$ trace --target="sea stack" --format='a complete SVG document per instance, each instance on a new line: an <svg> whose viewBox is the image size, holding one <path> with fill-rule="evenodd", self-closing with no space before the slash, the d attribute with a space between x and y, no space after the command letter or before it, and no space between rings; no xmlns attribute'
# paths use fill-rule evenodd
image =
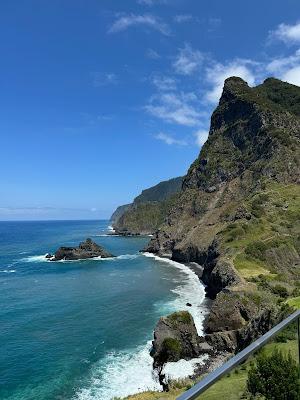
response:
<svg viewBox="0 0 300 400"><path fill-rule="evenodd" d="M57 250L53 256L47 254L47 256L51 261L68 260L76 260L93 258L97 257L104 258L110 258L115 256L108 252L102 247L97 244L88 237L85 241L80 243L78 247L61 247Z"/></svg>

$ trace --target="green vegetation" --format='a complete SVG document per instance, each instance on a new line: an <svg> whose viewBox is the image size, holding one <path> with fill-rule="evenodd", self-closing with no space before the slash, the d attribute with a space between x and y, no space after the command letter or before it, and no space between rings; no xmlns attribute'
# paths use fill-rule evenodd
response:
<svg viewBox="0 0 300 400"><path fill-rule="evenodd" d="M175 312L168 316L168 319L171 323L176 324L180 324L184 323L185 324L189 324L193 323L193 321L191 315L188 311L178 311L180 312Z"/></svg>
<svg viewBox="0 0 300 400"><path fill-rule="evenodd" d="M115 225L117 230L121 232L126 232L134 234L143 234L152 233L163 223L166 216L170 209L173 205L176 200L177 196L176 194L170 197L166 200L159 202L140 203L136 205L134 205L128 210L120 217Z"/></svg>
<svg viewBox="0 0 300 400"><path fill-rule="evenodd" d="M180 342L176 339L172 338L165 338L162 343L162 349L161 354L164 354L165 360L160 360L162 363L168 360L172 359L177 360L179 357L180 359L181 349L182 351Z"/></svg>
<svg viewBox="0 0 300 400"><path fill-rule="evenodd" d="M178 177L165 181L161 182L154 186L150 188L143 190L141 194L134 199L134 204L151 202L164 201L175 193L179 192L181 190L183 179L183 177Z"/></svg>
<svg viewBox="0 0 300 400"><path fill-rule="evenodd" d="M290 306L295 308L298 309L300 308L300 295L299 297L289 298L291 299L287 300L287 304L291 305Z"/></svg>
<svg viewBox="0 0 300 400"><path fill-rule="evenodd" d="M269 277L269 284L268 289L280 297L285 298L297 287L295 285L300 276L299 271L292 266L299 260L300 242L300 186L295 184L286 185L265 180L263 192L253 195L244 205L245 209L251 210L252 218L246 221L241 219L227 225L219 235L222 241L225 251L230 254L235 267L243 277L249 280L264 275ZM262 213L256 214L262 206Z"/></svg>
<svg viewBox="0 0 300 400"><path fill-rule="evenodd" d="M300 396L300 392L299 369L296 362L292 357L290 352L287 356L277 349L275 349L270 356L263 353L259 354L254 365L251 366L248 373L247 386L249 393L255 396L259 395L264 396L265 400L298 400Z"/></svg>
<svg viewBox="0 0 300 400"><path fill-rule="evenodd" d="M134 234L142 234L154 232L163 222L170 208L174 202L177 196L176 195L181 189L183 177L177 177L160 183L148 189L142 191L140 195L135 198L132 204L121 206L113 213L111 219L116 229L122 232L126 232Z"/></svg>

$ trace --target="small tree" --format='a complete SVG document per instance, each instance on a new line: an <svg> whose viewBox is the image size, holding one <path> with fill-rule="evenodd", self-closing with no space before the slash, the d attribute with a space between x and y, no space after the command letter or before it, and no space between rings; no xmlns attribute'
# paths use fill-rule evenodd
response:
<svg viewBox="0 0 300 400"><path fill-rule="evenodd" d="M296 361L291 357L290 351L286 357L280 350L279 352L276 348L270 356L265 355L263 352L257 357L256 362L253 366L251 366L248 374L247 387L249 391L253 396L262 395L267 400L300 400L300 391L299 370Z"/></svg>

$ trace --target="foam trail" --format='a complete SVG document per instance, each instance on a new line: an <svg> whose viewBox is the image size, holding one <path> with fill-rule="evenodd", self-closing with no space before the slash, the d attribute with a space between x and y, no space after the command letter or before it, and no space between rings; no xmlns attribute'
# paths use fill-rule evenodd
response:
<svg viewBox="0 0 300 400"><path fill-rule="evenodd" d="M11 273L15 273L17 271L15 270L10 270L4 269L6 270L0 270L1 273L9 273L7 274Z"/></svg>
<svg viewBox="0 0 300 400"><path fill-rule="evenodd" d="M47 253L43 255L37 255L25 257L26 258L21 259L22 262L46 262L49 260L46 257Z"/></svg>
<svg viewBox="0 0 300 400"><path fill-rule="evenodd" d="M205 294L204 285L200 281L196 273L185 265L175 261L157 256L151 253L143 253L144 256L153 258L181 270L186 276L185 280L180 280L179 285L171 291L176 294L176 298L165 305L166 310L173 311L185 310L190 312L193 317L197 331L199 335L203 335L203 322L207 311L203 305L203 302L205 298ZM186 303L191 303L192 307L187 306Z"/></svg>

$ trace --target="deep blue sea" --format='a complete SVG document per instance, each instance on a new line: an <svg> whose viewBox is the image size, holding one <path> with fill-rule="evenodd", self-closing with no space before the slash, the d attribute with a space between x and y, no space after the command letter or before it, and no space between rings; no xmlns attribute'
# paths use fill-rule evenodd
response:
<svg viewBox="0 0 300 400"><path fill-rule="evenodd" d="M123 396L147 389L160 389L152 369L152 360L149 354L153 330L159 317L175 310L188 309L193 314L198 331L201 331L205 310L203 305L204 289L197 277L189 268L178 263L139 253L150 238L108 236L108 221L49 221L45 222L0 222L0 400L110 400L115 396ZM61 245L77 245L88 236L117 256L115 259L55 262L47 261L44 256L48 252L53 252ZM193 371L194 362L169 363L165 371L173 378L187 375ZM191 308L186 307L187 302L193 303Z"/></svg>

